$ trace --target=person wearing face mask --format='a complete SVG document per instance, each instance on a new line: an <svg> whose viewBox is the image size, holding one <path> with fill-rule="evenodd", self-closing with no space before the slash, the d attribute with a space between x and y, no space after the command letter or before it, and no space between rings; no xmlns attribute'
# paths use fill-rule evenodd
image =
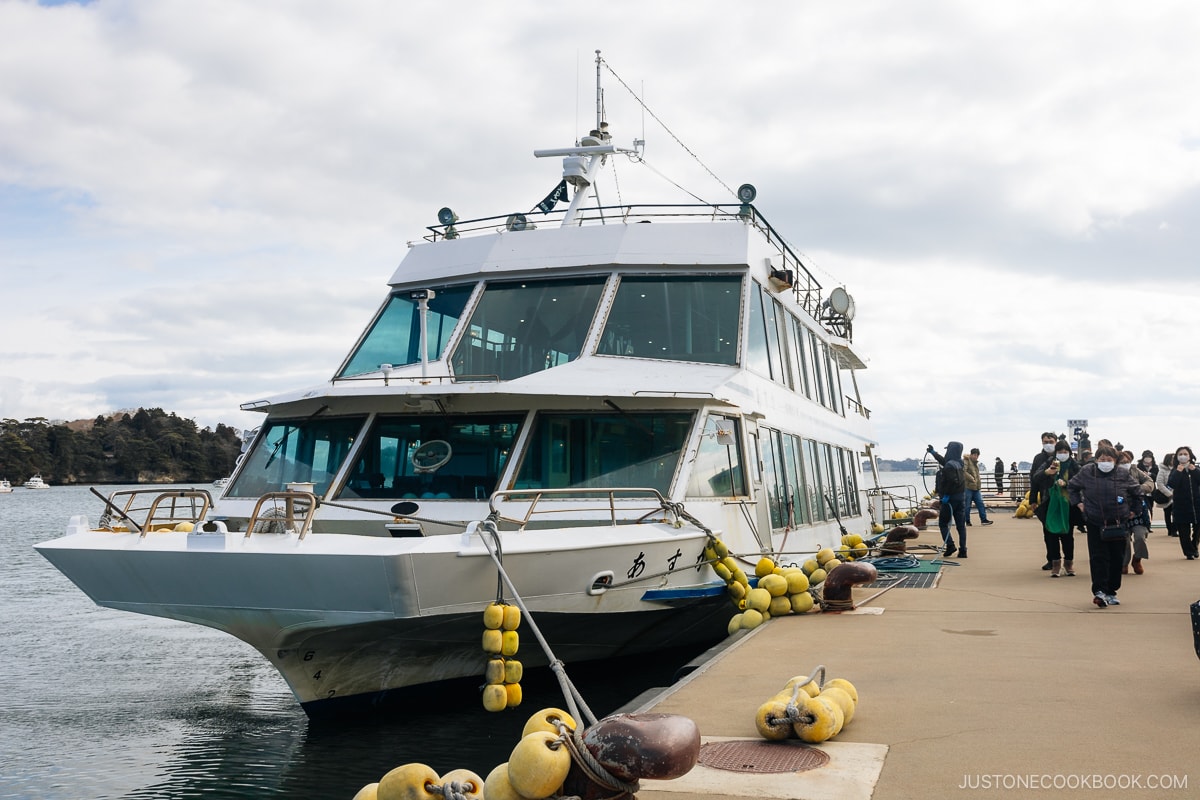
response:
<svg viewBox="0 0 1200 800"><path fill-rule="evenodd" d="M1034 475L1032 493L1036 493L1041 500L1034 513L1042 523L1047 559L1051 564L1051 577L1074 576L1073 563L1074 557L1073 516L1068 494L1067 485L1070 478L1078 472L1080 466L1072 459L1070 445L1064 440L1059 440L1055 445L1054 459L1041 471Z"/></svg>
<svg viewBox="0 0 1200 800"><path fill-rule="evenodd" d="M1096 447L1094 461L1085 465L1068 481L1069 501L1083 513L1086 528L1093 596L1092 601L1099 608L1121 604L1116 595L1121 586L1121 571L1127 537L1108 540L1102 538L1101 531L1107 527L1122 526L1131 519L1130 508L1140 508L1140 487L1128 472L1115 469L1119 454L1111 445L1101 444Z"/></svg>
<svg viewBox="0 0 1200 800"><path fill-rule="evenodd" d="M1141 508L1133 507L1134 516L1130 530L1130 542L1127 544L1123 561L1122 574L1129 574L1130 566L1135 574L1144 574L1143 559L1149 559L1146 537L1151 523L1148 507L1151 503L1150 497L1154 489L1154 480L1134 462L1132 451L1125 450L1119 454L1117 468L1128 472L1140 487Z"/></svg>
<svg viewBox="0 0 1200 800"><path fill-rule="evenodd" d="M1157 478L1159 473L1159 467L1155 460L1154 453L1150 450L1144 450L1141 456L1141 460L1135 466L1150 477L1151 481L1157 482ZM1144 498L1149 516L1152 519L1155 500L1151 496L1152 492L1146 494Z"/></svg>
<svg viewBox="0 0 1200 800"><path fill-rule="evenodd" d="M1053 456L1058 438L1053 432L1046 431L1041 434L1042 450L1033 457L1031 469L1029 475L1029 503L1035 506L1040 505L1040 498L1034 487L1034 478L1040 473L1054 460ZM1041 570L1052 570L1052 561L1048 558Z"/></svg>
<svg viewBox="0 0 1200 800"><path fill-rule="evenodd" d="M1174 537L1179 536L1174 527L1173 512L1173 491L1167 484L1167 480L1175 469L1174 453L1169 453L1164 456L1164 461L1157 475L1153 500L1163 511L1163 518L1168 537Z"/></svg>
<svg viewBox="0 0 1200 800"><path fill-rule="evenodd" d="M1175 452L1175 465L1167 480L1168 487L1172 489L1173 522L1185 559L1194 560L1200 556L1200 524L1200 470L1196 470L1195 455L1189 446L1181 446Z"/></svg>

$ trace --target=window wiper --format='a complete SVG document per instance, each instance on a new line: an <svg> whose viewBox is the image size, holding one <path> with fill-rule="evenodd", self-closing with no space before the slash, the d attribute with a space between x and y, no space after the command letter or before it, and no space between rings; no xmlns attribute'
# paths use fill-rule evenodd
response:
<svg viewBox="0 0 1200 800"><path fill-rule="evenodd" d="M289 428L275 445L263 468L269 467L279 454L284 445L292 434L302 428L315 417L329 408L327 404L324 404L295 426Z"/></svg>

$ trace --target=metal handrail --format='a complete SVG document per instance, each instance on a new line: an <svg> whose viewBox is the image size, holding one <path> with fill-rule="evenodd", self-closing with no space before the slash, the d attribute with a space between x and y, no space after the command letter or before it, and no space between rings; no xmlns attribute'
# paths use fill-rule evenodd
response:
<svg viewBox="0 0 1200 800"><path fill-rule="evenodd" d="M279 533L296 532L302 541L310 530L318 504L316 496L312 492L279 491L264 494L259 498L248 521L244 538L248 539L255 533ZM277 525L283 528L278 531L271 531L265 529ZM263 506L269 503L271 507L266 513L262 513ZM269 513L280 511L280 501L283 505L281 515ZM261 524L264 529L256 530Z"/></svg>
<svg viewBox="0 0 1200 800"><path fill-rule="evenodd" d="M118 516L132 520L140 529L142 538L155 527L153 526L168 524L172 526L184 522L197 523L204 519L213 502L208 490L198 489L174 490L164 491L160 489L136 489L113 491L107 498L108 507L119 511ZM165 503L169 503L169 512L159 517L159 509ZM153 497L148 505L140 505L138 501ZM140 524L134 515L141 516L141 512L146 512Z"/></svg>
<svg viewBox="0 0 1200 800"><path fill-rule="evenodd" d="M623 204L614 206L600 206L578 210L575 225L606 224L618 221L628 223L631 218L650 221L658 219L748 222L762 232L768 242L778 250L782 260L781 269L793 271L794 282L791 289L798 304L831 334L851 339L848 326L821 313L823 299L823 287L806 265L784 239L753 205L731 204ZM456 221L451 225L426 226L430 233L423 239L433 242L446 238L449 228L453 227L453 235L457 237L473 233L494 233L505 229L510 214ZM554 211L530 220L560 224L565 211Z"/></svg>
<svg viewBox="0 0 1200 800"><path fill-rule="evenodd" d="M618 525L617 513L619 500L635 500L640 498L617 498L617 494L630 494L652 498L656 501L655 505L630 506L626 504L619 506L623 512L640 511L652 512L657 510L670 511L670 504L657 489L642 487L625 487L621 488L511 489L496 491L489 500L491 518L518 525L522 530L535 515L558 515L598 510L596 505L573 507L558 506L545 510L538 510L537 506L542 500L559 498L582 499L593 496L598 500L607 501L608 518L614 527ZM528 498L529 505L523 518L504 516L498 506L504 501L512 502L520 495ZM644 519L648 515L644 514L638 520Z"/></svg>

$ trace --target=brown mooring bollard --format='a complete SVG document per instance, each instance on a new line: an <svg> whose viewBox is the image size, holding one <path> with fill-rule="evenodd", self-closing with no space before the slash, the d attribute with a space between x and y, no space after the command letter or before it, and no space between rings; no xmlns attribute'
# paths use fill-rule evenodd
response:
<svg viewBox="0 0 1200 800"><path fill-rule="evenodd" d="M583 732L581 738L588 751L607 772L624 783L635 784L639 779L668 780L687 774L698 761L701 742L699 728L692 719L680 715L651 713L647 714L619 714L604 718ZM573 763L563 787L563 795L578 795L583 800L598 800L614 797L614 790L593 781L578 764Z"/></svg>

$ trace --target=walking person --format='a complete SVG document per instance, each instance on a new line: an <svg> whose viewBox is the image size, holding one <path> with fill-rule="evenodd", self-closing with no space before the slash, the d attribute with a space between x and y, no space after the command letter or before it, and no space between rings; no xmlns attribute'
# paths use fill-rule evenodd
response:
<svg viewBox="0 0 1200 800"><path fill-rule="evenodd" d="M1167 480L1167 484L1172 490L1173 521L1185 559L1194 560L1200 556L1198 549L1200 545L1200 470L1196 469L1195 457L1190 447L1182 446L1175 451L1175 466Z"/></svg>
<svg viewBox="0 0 1200 800"><path fill-rule="evenodd" d="M1053 461L1058 438L1053 432L1047 431L1041 434L1042 450L1033 456L1029 479L1028 503L1036 508L1040 503L1040 497L1036 492L1033 484L1034 476L1041 472ZM1048 558L1041 568L1045 571L1052 570L1052 561Z"/></svg>
<svg viewBox="0 0 1200 800"><path fill-rule="evenodd" d="M1168 537L1177 537L1179 533L1175 530L1173 515L1173 491L1167 484L1167 480L1175 469L1175 458L1174 453L1169 453L1164 456L1164 460L1156 478L1153 499L1163 511L1163 518Z"/></svg>
<svg viewBox="0 0 1200 800"><path fill-rule="evenodd" d="M993 471L996 487L996 495L1004 495L1003 479L1005 474L1005 469L1004 464L1001 458L996 457Z"/></svg>
<svg viewBox="0 0 1200 800"><path fill-rule="evenodd" d="M1099 608L1121 604L1116 595L1121 586L1121 569L1127 538L1125 524L1131 517L1129 510L1140 498L1140 488L1128 473L1116 469L1117 451L1110 445L1097 445L1093 461L1086 464L1068 481L1069 499L1082 513L1085 520L1093 596L1092 601Z"/></svg>
<svg viewBox="0 0 1200 800"><path fill-rule="evenodd" d="M1018 478L1019 472L1016 461L1011 463L1009 474L1009 492L1010 500L1016 502L1018 499Z"/></svg>
<svg viewBox="0 0 1200 800"><path fill-rule="evenodd" d="M986 507L981 490L981 480L978 465L980 452L978 448L972 448L969 455L963 460L966 489L965 506L966 525L971 526L971 510L973 504L977 509L982 525L990 525L994 522L987 518Z"/></svg>
<svg viewBox="0 0 1200 800"><path fill-rule="evenodd" d="M1136 465L1140 470L1148 475L1152 481L1156 484L1159 472L1159 467L1155 460L1154 453L1150 450L1143 450L1140 463ZM1151 497L1152 493L1144 493L1144 498L1149 516L1152 520L1154 504L1152 497Z"/></svg>
<svg viewBox="0 0 1200 800"><path fill-rule="evenodd" d="M935 492L940 500L939 518L938 523L944 546L944 557L952 557L957 552L959 558L967 558L965 515L966 481L962 458L963 444L951 440L948 444L944 455L939 455L930 444L927 450L941 466L935 478ZM959 537L957 548L949 526L952 517Z"/></svg>
<svg viewBox="0 0 1200 800"><path fill-rule="evenodd" d="M1129 574L1130 567L1136 575L1144 573L1143 560L1149 558L1146 540L1151 522L1149 508L1152 504L1151 496L1154 489L1154 480L1133 461L1132 451L1121 451L1118 460L1118 469L1128 471L1140 488L1141 508L1130 509L1134 514L1129 528L1130 536L1123 560L1122 574Z"/></svg>
<svg viewBox="0 0 1200 800"><path fill-rule="evenodd" d="M1054 460L1034 476L1031 495L1036 492L1042 500L1035 510L1035 515L1042 522L1047 561L1051 563L1051 577L1073 576L1074 544L1073 527L1079 511L1070 504L1067 486L1070 478L1079 472L1079 467L1072 457L1070 445L1064 440L1059 440L1055 447Z"/></svg>

